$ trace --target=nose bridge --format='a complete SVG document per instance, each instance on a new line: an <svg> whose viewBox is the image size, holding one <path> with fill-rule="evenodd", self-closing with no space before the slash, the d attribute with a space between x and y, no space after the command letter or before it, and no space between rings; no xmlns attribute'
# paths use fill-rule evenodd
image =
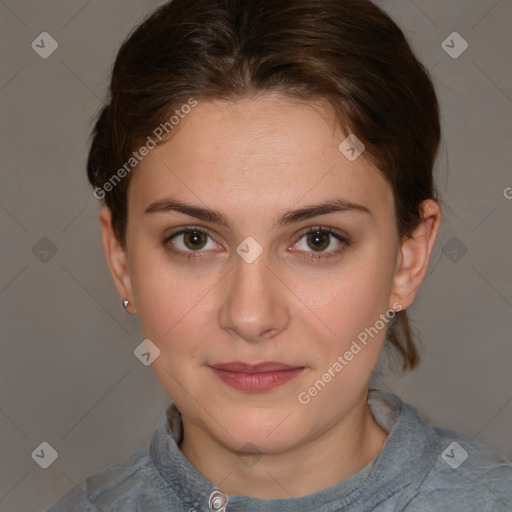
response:
<svg viewBox="0 0 512 512"><path fill-rule="evenodd" d="M249 262L240 257L235 263L235 268L232 274L231 293L232 302L236 302L240 309L257 310L263 313L261 306L270 303L272 292L272 284L270 278L270 272L268 268L268 259L266 254L261 254L253 261ZM255 307L250 307L252 303Z"/></svg>
<svg viewBox="0 0 512 512"><path fill-rule="evenodd" d="M280 296L281 292L269 267L269 261L266 253L262 252L254 258L244 259L244 253L235 260L233 272L230 273L228 295L222 308L221 317L222 327L234 331L241 337L248 340L259 340L264 333L275 332L283 329L287 321L287 314L284 298ZM237 250L246 248L242 243ZM255 249L250 247L249 252Z"/></svg>

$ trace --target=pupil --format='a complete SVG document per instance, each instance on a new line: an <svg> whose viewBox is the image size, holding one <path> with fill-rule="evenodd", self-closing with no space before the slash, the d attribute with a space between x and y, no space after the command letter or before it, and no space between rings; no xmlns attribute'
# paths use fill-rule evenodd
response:
<svg viewBox="0 0 512 512"><path fill-rule="evenodd" d="M192 249L197 249L205 243L204 236L204 234L196 231L189 231L185 236L185 242L187 246L188 247Z"/></svg>
<svg viewBox="0 0 512 512"><path fill-rule="evenodd" d="M313 244L315 249L325 249L328 245L329 243L328 238L325 233L319 232L315 232L317 233L311 233L309 236L309 242Z"/></svg>

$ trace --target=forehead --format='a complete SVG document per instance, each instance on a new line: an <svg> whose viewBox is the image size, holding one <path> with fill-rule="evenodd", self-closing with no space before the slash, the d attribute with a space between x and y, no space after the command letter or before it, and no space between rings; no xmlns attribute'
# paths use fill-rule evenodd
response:
<svg viewBox="0 0 512 512"><path fill-rule="evenodd" d="M168 193L196 203L200 202L223 209L252 206L263 213L270 207L274 209L318 202L329 197L342 197L361 204L373 203L377 209L392 203L392 193L384 177L363 155L354 161L348 160L337 147L349 135L336 127L333 114L327 103L308 103L274 94L237 101L199 102L197 106L180 120L176 130L168 141L157 146L142 160L133 177L129 190L129 202L140 209Z"/></svg>

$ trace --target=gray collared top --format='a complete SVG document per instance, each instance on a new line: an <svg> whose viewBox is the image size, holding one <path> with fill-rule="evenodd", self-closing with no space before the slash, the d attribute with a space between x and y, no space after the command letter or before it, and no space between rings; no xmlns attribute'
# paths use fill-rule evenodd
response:
<svg viewBox="0 0 512 512"><path fill-rule="evenodd" d="M394 394L378 390L369 390L368 403L376 420L389 434L385 444L379 455L365 467L347 479L335 485L307 496L282 499L264 500L241 495L228 496L193 467L179 449L183 432L180 414L173 403L162 415L149 446L139 450L123 461L89 477L78 487L71 490L47 512L302 512L361 512L366 511L389 512L394 511L423 512L447 510L451 512L485 511L512 512L512 463L466 435L428 425L422 420L417 410ZM301 470L307 473L308 465L306 460Z"/></svg>

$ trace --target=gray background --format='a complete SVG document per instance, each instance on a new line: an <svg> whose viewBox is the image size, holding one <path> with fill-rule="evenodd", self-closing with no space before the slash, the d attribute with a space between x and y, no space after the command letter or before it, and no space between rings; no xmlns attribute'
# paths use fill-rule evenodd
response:
<svg viewBox="0 0 512 512"><path fill-rule="evenodd" d="M97 204L87 184L84 171L90 129L103 99L110 69L120 43L140 18L161 2L138 0L5 0L0 2L0 78L2 171L0 177L0 318L1 340L0 375L0 510L18 512L43 510L88 475L122 459L149 442L157 420L169 401L150 369L134 358L133 351L142 339L137 319L124 313L110 279L101 248ZM503 191L512 186L511 165L512 84L510 75L512 0L388 0L379 2L395 18L432 74L441 101L444 135L439 161L438 180L445 215L428 276L410 312L423 340L423 360L419 369L405 377L376 375L372 384L392 391L417 406L428 422L471 435L493 449L512 459L512 350L510 342L512 292L510 223L512 204ZM43 440L51 444L60 456L48 469L39 468L30 455ZM50 57L44 60L30 47L33 40L46 30L60 45ZM470 44L460 58L451 58L440 45L455 30Z"/></svg>

